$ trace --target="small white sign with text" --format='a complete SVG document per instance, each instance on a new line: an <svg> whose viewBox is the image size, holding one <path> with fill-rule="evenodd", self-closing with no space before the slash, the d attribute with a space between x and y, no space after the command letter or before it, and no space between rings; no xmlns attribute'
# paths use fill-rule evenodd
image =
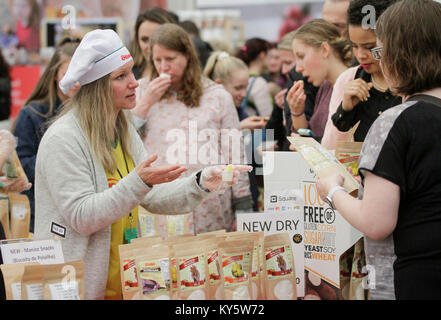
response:
<svg viewBox="0 0 441 320"><path fill-rule="evenodd" d="M0 246L4 264L10 264L23 263L36 262L42 264L57 264L64 263L64 257L60 240L51 240L29 241L5 244Z"/></svg>

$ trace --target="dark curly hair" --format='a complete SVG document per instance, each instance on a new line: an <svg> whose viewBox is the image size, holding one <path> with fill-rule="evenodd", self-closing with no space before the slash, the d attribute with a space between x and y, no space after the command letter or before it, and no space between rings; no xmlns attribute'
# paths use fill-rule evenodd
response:
<svg viewBox="0 0 441 320"><path fill-rule="evenodd" d="M363 8L369 5L375 8L375 13L377 22L381 14L390 6L399 0L351 0L348 9L347 13L348 25L360 26L367 14L367 12L363 12Z"/></svg>

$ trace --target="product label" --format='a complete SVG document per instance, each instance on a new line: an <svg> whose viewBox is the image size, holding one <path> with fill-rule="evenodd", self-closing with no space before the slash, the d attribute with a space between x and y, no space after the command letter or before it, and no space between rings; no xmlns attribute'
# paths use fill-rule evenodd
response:
<svg viewBox="0 0 441 320"><path fill-rule="evenodd" d="M67 283L58 283L48 284L49 290L53 301L54 300L80 300L79 293L78 284L79 283L75 281L71 281Z"/></svg>
<svg viewBox="0 0 441 320"><path fill-rule="evenodd" d="M205 274L204 265L205 255L200 255L196 256L192 256L184 257L179 258L179 271L181 286L181 290L190 290L197 288L201 288L205 286Z"/></svg>
<svg viewBox="0 0 441 320"><path fill-rule="evenodd" d="M170 236L181 235L185 233L185 220L186 220L184 215L175 215L177 216L172 215L168 215L167 217L166 215L166 221L167 235Z"/></svg>
<svg viewBox="0 0 441 320"><path fill-rule="evenodd" d="M348 168L348 167L352 168L352 174L355 176L359 175L358 174L358 162L360 154L359 153L345 152L343 153L338 153L337 152L336 157L338 160L343 166L343 167Z"/></svg>
<svg viewBox="0 0 441 320"><path fill-rule="evenodd" d="M271 247L267 248L265 253L266 265L267 272L269 281L270 280L288 278L293 275L293 263L291 255L291 245L286 245L281 247L279 246Z"/></svg>
<svg viewBox="0 0 441 320"><path fill-rule="evenodd" d="M24 220L26 216L27 210L26 206L22 204L14 204L12 208L12 217L17 220Z"/></svg>
<svg viewBox="0 0 441 320"><path fill-rule="evenodd" d="M12 283L11 286L11 293L12 291L13 300L22 300L21 288L21 284L20 282L18 283Z"/></svg>
<svg viewBox="0 0 441 320"><path fill-rule="evenodd" d="M143 295L156 294L166 293L168 288L170 284L169 269L169 259L168 258L164 259L148 261L142 261L138 266L140 269L140 279L142 286L142 291Z"/></svg>
<svg viewBox="0 0 441 320"><path fill-rule="evenodd" d="M211 284L215 284L220 282L220 261L219 252L216 250L217 251L209 252L209 256L207 260L208 265L210 282Z"/></svg>
<svg viewBox="0 0 441 320"><path fill-rule="evenodd" d="M142 214L138 214L138 223L140 230L140 235L141 237L152 236L156 235L155 222L155 217L152 215Z"/></svg>
<svg viewBox="0 0 441 320"><path fill-rule="evenodd" d="M28 299L29 300L44 300L43 285L42 283L38 283L36 284L32 284L26 285L26 291Z"/></svg>
<svg viewBox="0 0 441 320"><path fill-rule="evenodd" d="M229 287L238 285L242 285L249 281L249 275L247 271L251 262L251 255L248 251L247 253L241 253L227 254L222 256L222 264L224 276L224 286Z"/></svg>
<svg viewBox="0 0 441 320"><path fill-rule="evenodd" d="M127 291L132 291L137 290L138 286L137 272L136 267L135 259L134 258L130 258L128 259L124 259L123 262L123 267L124 287L123 289Z"/></svg>

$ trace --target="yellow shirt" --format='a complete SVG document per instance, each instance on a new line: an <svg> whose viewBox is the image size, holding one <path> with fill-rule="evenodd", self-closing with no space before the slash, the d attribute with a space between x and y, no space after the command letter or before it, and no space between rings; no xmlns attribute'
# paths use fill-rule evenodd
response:
<svg viewBox="0 0 441 320"><path fill-rule="evenodd" d="M137 224L138 208L136 207L131 213L131 218L129 212L128 215L113 223L111 227L111 242L109 264L107 285L106 288L105 299L110 300L121 300L122 298L120 274L120 262L118 246L127 242L124 238L124 231L133 228L137 228ZM121 178L129 174L131 170L133 170L135 166L131 158L124 154L119 140L116 148L113 149L115 158L117 161L117 171L112 173L106 172L109 188L118 183Z"/></svg>

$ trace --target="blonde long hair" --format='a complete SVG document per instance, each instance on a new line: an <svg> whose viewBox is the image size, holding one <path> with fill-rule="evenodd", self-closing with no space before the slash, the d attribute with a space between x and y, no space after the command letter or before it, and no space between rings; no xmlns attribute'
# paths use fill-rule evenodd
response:
<svg viewBox="0 0 441 320"><path fill-rule="evenodd" d="M247 66L241 59L231 56L227 53L222 51L217 51L212 53L207 61L204 71L204 75L214 81L219 79L222 84L227 83L231 78L234 71L239 70L248 70Z"/></svg>
<svg viewBox="0 0 441 320"><path fill-rule="evenodd" d="M307 44L314 47L319 47L323 43L327 42L330 46L345 65L349 66L353 61L353 55L350 40L341 36L338 28L334 25L322 19L314 19L309 21L296 30L293 38L301 40Z"/></svg>
<svg viewBox="0 0 441 320"><path fill-rule="evenodd" d="M194 46L186 31L176 24L167 23L162 25L161 25L155 30L150 39L150 56L148 60L151 80L155 79L158 75L156 68L154 67L153 56L153 46L156 44L161 46L170 50L176 51L187 57L187 66L182 79L182 85L178 93L178 100L185 104L186 106L191 108L199 106L203 91L202 77L203 75L199 59Z"/></svg>
<svg viewBox="0 0 441 320"><path fill-rule="evenodd" d="M79 120L80 125L84 132L92 148L94 154L101 162L105 170L112 173L116 171L117 167L116 159L114 158L111 144L115 134L121 143L122 149L128 157L132 157L132 147L131 138L129 130L129 121L124 111L119 112L115 121L114 117L115 111L113 100L113 91L111 85L110 74L105 76L89 84L82 86L78 92L68 101L60 117L70 110L74 109Z"/></svg>

